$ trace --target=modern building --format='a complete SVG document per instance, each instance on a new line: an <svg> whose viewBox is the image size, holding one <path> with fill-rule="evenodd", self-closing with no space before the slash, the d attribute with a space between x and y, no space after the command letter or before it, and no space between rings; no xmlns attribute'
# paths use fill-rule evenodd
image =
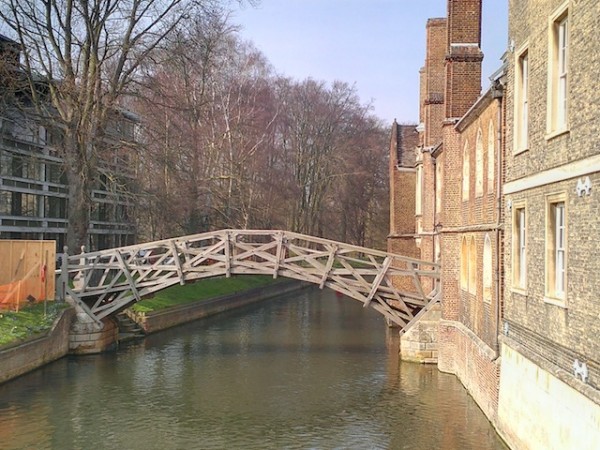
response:
<svg viewBox="0 0 600 450"><path fill-rule="evenodd" d="M33 113L32 108L16 108L4 97L0 102L0 239L56 239L58 251L62 251L66 236L69 213L68 198L68 183L61 154L61 130L47 117L41 119ZM135 140L134 131L138 119L127 111L115 111L113 121L106 135L107 150L99 164L99 175L92 193L92 208L90 212L89 239L89 249L100 249L133 243L136 235L132 195L135 191L134 170L128 148ZM19 45L8 38L0 35L0 69L4 71L3 82L8 83L12 76L18 77Z"/></svg>

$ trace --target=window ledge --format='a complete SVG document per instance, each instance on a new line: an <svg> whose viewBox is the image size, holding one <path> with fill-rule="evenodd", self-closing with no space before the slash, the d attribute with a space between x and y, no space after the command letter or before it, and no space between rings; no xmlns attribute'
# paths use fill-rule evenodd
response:
<svg viewBox="0 0 600 450"><path fill-rule="evenodd" d="M525 153L529 151L529 147L524 148L518 149L513 150L513 156L516 156Z"/></svg>
<svg viewBox="0 0 600 450"><path fill-rule="evenodd" d="M514 286L510 288L510 292L525 296L528 296L528 292L526 288L516 287L518 286Z"/></svg>
<svg viewBox="0 0 600 450"><path fill-rule="evenodd" d="M566 303L565 299L554 298L552 297L544 296L543 301L544 299L544 304L545 303L565 309L568 309L566 305Z"/></svg>
<svg viewBox="0 0 600 450"><path fill-rule="evenodd" d="M568 128L564 128L550 132L545 136L545 140L548 141L558 137L562 135L566 135L570 133L570 129Z"/></svg>

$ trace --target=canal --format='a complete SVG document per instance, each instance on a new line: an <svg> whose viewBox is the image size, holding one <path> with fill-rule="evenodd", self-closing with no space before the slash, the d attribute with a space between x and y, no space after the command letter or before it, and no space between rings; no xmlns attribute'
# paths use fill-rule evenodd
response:
<svg viewBox="0 0 600 450"><path fill-rule="evenodd" d="M13 381L0 386L0 449L13 449L317 449L505 449L481 411L454 376L440 373L435 367L398 362L398 337L386 328L380 315L353 300L338 298L332 291L309 290L168 330L109 354L63 359Z"/></svg>

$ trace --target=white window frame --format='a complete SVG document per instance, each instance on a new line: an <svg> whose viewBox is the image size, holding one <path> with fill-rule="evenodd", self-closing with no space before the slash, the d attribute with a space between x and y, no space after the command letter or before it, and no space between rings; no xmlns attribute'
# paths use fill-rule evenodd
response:
<svg viewBox="0 0 600 450"><path fill-rule="evenodd" d="M568 211L567 208L567 196L564 192L546 196L546 233L545 244L546 248L545 269L545 301L551 303L566 307L567 289L568 233L567 224Z"/></svg>
<svg viewBox="0 0 600 450"><path fill-rule="evenodd" d="M525 293L527 288L527 207L525 201L513 202L512 211L513 211L512 244L512 289L518 292Z"/></svg>
<svg viewBox="0 0 600 450"><path fill-rule="evenodd" d="M416 188L415 203L415 215L422 215L422 199L423 185L422 187L423 181L423 166L419 164L416 168L416 185L415 190Z"/></svg>
<svg viewBox="0 0 600 450"><path fill-rule="evenodd" d="M528 44L526 41L515 54L515 84L514 107L514 132L513 153L516 154L526 151L529 147L529 86L530 72Z"/></svg>
<svg viewBox="0 0 600 450"><path fill-rule="evenodd" d="M568 1L560 6L549 19L549 54L547 118L547 139L550 139L569 130L569 51L570 33Z"/></svg>

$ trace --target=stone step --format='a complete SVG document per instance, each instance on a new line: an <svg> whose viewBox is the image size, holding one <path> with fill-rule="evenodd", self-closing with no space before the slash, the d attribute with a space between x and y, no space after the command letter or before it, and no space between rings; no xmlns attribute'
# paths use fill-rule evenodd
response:
<svg viewBox="0 0 600 450"><path fill-rule="evenodd" d="M136 322L131 319L124 313L120 313L115 316L117 321L119 332L118 338L119 342L123 342L141 338L145 337L143 330Z"/></svg>
<svg viewBox="0 0 600 450"><path fill-rule="evenodd" d="M135 333L123 332L119 332L118 336L118 340L120 343L130 341L141 339L142 339L146 336L142 333Z"/></svg>

